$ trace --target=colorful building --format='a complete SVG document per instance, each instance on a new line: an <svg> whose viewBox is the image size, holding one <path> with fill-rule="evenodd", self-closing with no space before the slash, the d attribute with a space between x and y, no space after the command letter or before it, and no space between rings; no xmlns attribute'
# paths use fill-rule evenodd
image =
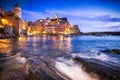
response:
<svg viewBox="0 0 120 80"><path fill-rule="evenodd" d="M27 25L28 27L27 23L28 25L27 21L22 20L22 16L20 15L22 15L22 11L19 5L18 4L17 2L14 6L14 12L10 11L5 11L1 6L0 9L0 27L5 29L4 32L5 35L7 33L11 35L12 34L19 35L23 34L23 33L25 29L27 33Z"/></svg>
<svg viewBox="0 0 120 80"><path fill-rule="evenodd" d="M69 30L71 34L76 34L80 33L80 29L79 29L78 25L74 25L69 29L71 30Z"/></svg>
<svg viewBox="0 0 120 80"><path fill-rule="evenodd" d="M69 31L66 31L70 29L70 25L67 19L68 18L59 18L58 15L57 16L56 14L54 19L50 19L48 16L46 19L40 19L34 22L29 22L29 28L28 33L31 34L35 35L36 33L36 35L41 34L64 34L68 32Z"/></svg>
<svg viewBox="0 0 120 80"><path fill-rule="evenodd" d="M37 20L34 22L29 22L25 20L22 20L22 10L18 3L17 2L14 6L14 12L10 11L5 11L1 6L0 9L0 27L1 31L0 29L1 33L0 34L7 34L14 35L12 34L17 35L34 35L49 34L76 34L80 32L79 28L77 27L79 26L73 26L72 28L67 19L68 18L59 18L58 14L55 15L55 18L51 19L48 17L45 19L41 19Z"/></svg>

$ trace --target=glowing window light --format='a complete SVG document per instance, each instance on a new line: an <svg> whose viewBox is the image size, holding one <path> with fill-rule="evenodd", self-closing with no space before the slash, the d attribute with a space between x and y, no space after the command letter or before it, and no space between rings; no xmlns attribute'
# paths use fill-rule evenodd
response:
<svg viewBox="0 0 120 80"><path fill-rule="evenodd" d="M0 28L2 28L4 27L0 25Z"/></svg>
<svg viewBox="0 0 120 80"><path fill-rule="evenodd" d="M43 33L46 33L46 31L43 31Z"/></svg>
<svg viewBox="0 0 120 80"><path fill-rule="evenodd" d="M5 19L1 19L3 25L8 25L8 21Z"/></svg>

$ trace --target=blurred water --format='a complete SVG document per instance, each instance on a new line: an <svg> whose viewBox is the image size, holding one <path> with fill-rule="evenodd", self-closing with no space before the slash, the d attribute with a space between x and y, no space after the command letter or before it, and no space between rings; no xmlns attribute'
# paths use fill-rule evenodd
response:
<svg viewBox="0 0 120 80"><path fill-rule="evenodd" d="M47 59L48 63L51 59L51 63L53 60L52 66L54 63L54 65L59 71L68 76L73 80L99 80L98 76L92 76L92 77L83 70L82 69L81 67L75 64L74 63L71 59L63 58L68 55L69 55L73 57L73 58L76 56L84 58L92 59L96 59L112 64L112 65L120 64L120 55L116 54L109 53L109 54L101 52L99 52L103 50L120 49L120 36L77 36L69 37L51 36L35 36L33 37L21 37L14 39L0 39L0 52L1 54L5 53L9 55L13 55L20 54L20 56L16 57L16 61L17 59L20 63L21 62L25 63L27 60L32 61L33 64L37 66L40 66L41 60ZM76 76L75 72L79 73ZM67 64L66 66L66 62L67 60ZM62 58L61 59L61 60L58 59ZM78 75L83 75L81 76ZM116 65L118 66L120 65ZM20 57L21 56L23 57ZM111 63L112 62L114 63ZM114 64L115 63L117 64Z"/></svg>
<svg viewBox="0 0 120 80"><path fill-rule="evenodd" d="M100 50L115 49L120 48L120 36L96 36L98 37L94 36L82 36L70 37L66 37L62 39L59 38L61 37L55 36L38 36L34 37L20 37L17 39L3 39L5 40L0 39L0 52L6 53L10 53L10 51L11 51L19 49L27 50L31 52L34 52L36 55L37 53L43 55L41 54L46 54L48 50L49 53L57 50L60 51L72 53L89 52L96 50Z"/></svg>

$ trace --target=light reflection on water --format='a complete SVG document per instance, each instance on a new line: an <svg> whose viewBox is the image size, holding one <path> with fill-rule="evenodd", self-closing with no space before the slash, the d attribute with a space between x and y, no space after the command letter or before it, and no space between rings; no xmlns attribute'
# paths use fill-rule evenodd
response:
<svg viewBox="0 0 120 80"><path fill-rule="evenodd" d="M56 53L67 53L71 51L71 37L67 37L62 40L60 38L62 37L56 36L35 36L31 37L19 37L18 39L10 40L11 42L12 47L7 49L8 50L10 51L8 52L13 51L14 51L18 49L27 50L33 53L36 53L40 55ZM3 45L8 45L6 44L5 44Z"/></svg>
<svg viewBox="0 0 120 80"><path fill-rule="evenodd" d="M72 53L76 53L85 52L83 53L87 52L88 53L92 51L93 50L99 50L97 51L101 50L112 49L116 48L114 49L119 49L120 47L119 40L120 42L120 37L118 36L105 36L101 37L87 36L68 37L54 36L35 36L31 37L20 37L17 39L6 39L0 40L0 49L1 49L0 51L6 53L11 53L9 52L15 49L21 49L31 51L34 53L34 51L38 51L39 54L48 54L44 52L50 51L49 53L53 51L57 51L57 50L61 52L62 54L62 52L69 53L67 52ZM43 53L41 53L42 51Z"/></svg>
<svg viewBox="0 0 120 80"><path fill-rule="evenodd" d="M112 54L104 54L102 53L98 54L101 50L112 49L120 49L120 37L118 36L104 36L100 37L90 36L80 36L72 37L54 36L35 36L31 37L21 37L14 39L1 39L0 42L0 53L16 53L14 54L20 53L25 55L23 56L30 58L28 59L33 59L35 56L35 61L40 61L39 58L42 57L49 57L49 59L53 59L55 62L55 64L56 68L73 79L74 80L79 78L81 76L75 75L74 76L75 72L77 72L85 77L86 75L86 79L87 80L98 80L98 77L93 79L93 78L81 69L81 67L75 65L75 67L73 62L71 63L70 61L69 65L64 64L66 63L67 59L64 60L65 62L61 62L55 60L59 58L60 57L64 57L66 54L67 53L81 57L86 58L91 58L98 59L104 61L110 61L114 60L114 62L117 62L120 58L120 56L119 56L115 54L111 55ZM17 58L21 61L23 61L26 59L22 58ZM81 78L81 80L84 79L85 79L85 78ZM83 72L84 74L80 73ZM72 69L71 70L71 71L68 70ZM73 66L68 66L71 65Z"/></svg>

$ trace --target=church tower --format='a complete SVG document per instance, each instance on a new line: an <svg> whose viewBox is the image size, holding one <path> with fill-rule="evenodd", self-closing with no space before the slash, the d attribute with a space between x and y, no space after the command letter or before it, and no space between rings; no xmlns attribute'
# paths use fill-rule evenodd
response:
<svg viewBox="0 0 120 80"><path fill-rule="evenodd" d="M22 12L21 9L18 3L17 2L14 6L14 12L18 17L22 18L22 14L21 16Z"/></svg>
<svg viewBox="0 0 120 80"><path fill-rule="evenodd" d="M0 6L0 15L4 16L3 15L5 14L5 10Z"/></svg>

